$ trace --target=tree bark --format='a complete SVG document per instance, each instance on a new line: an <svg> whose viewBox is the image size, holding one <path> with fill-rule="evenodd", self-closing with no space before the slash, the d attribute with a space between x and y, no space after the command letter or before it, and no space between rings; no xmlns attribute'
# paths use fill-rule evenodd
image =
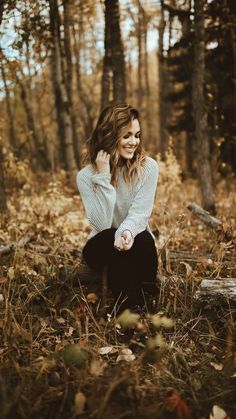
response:
<svg viewBox="0 0 236 419"><path fill-rule="evenodd" d="M2 144L0 140L0 213L4 213L6 210L6 202L7 204L6 195L5 183L4 172L4 164L3 157ZM4 12L4 6L6 3L6 1L2 0L1 0L0 5L0 26L2 22L3 10Z"/></svg>
<svg viewBox="0 0 236 419"><path fill-rule="evenodd" d="M210 150L208 133L207 128L207 113L205 104L204 93L205 58L205 40L204 17L204 0L195 0L195 9L194 13L195 17L195 24L194 61L193 84L193 105L195 125L195 132L198 148L198 173L202 197L202 204L204 209L215 214L215 201L213 185L213 179L210 160Z"/></svg>
<svg viewBox="0 0 236 419"><path fill-rule="evenodd" d="M75 158L73 143L73 131L71 121L69 100L65 83L64 71L61 53L60 25L60 21L57 0L49 0L50 12L50 28L52 40L51 53L51 75L54 94L58 128L58 137L60 148L60 159L63 166L70 171L73 176L76 173L77 169Z"/></svg>
<svg viewBox="0 0 236 419"><path fill-rule="evenodd" d="M109 10L107 7L107 2L105 2L105 27L104 48L105 50L103 62L102 84L101 101L101 110L106 106L108 105L111 94L111 89L112 71L112 61L111 40L111 36L110 19Z"/></svg>
<svg viewBox="0 0 236 419"><path fill-rule="evenodd" d="M4 84L5 94L7 112L8 122L8 128L9 142L11 146L12 150L15 155L17 155L17 141L15 132L14 121L11 104L10 95L9 89L6 80L6 78L4 66L4 63L1 59L1 69L3 84Z"/></svg>
<svg viewBox="0 0 236 419"><path fill-rule="evenodd" d="M162 159L165 159L166 144L165 123L164 100L164 91L165 87L164 78L164 67L163 63L164 59L163 53L164 47L164 33L165 29L164 10L164 5L162 0L161 2L160 17L160 21L158 29L158 50L157 54L158 66L158 106L159 136L160 152Z"/></svg>
<svg viewBox="0 0 236 419"><path fill-rule="evenodd" d="M103 63L102 90L101 109L108 105L111 96L113 101L118 102L125 102L126 98L126 84L125 67L124 52L121 35L120 27L119 0L105 0L105 39L104 43L105 53ZM113 90L111 95L111 91L110 87L111 83L112 78L112 86Z"/></svg>
<svg viewBox="0 0 236 419"><path fill-rule="evenodd" d="M72 85L73 73L72 56L71 37L72 17L70 11L72 5L71 1L63 0L64 16L64 48L66 65L65 66L65 76L67 92L69 105L69 109L71 120L73 139L74 152L76 160L77 165L80 169L81 163L79 143L79 140L77 132L77 125L76 116L74 110L74 102Z"/></svg>

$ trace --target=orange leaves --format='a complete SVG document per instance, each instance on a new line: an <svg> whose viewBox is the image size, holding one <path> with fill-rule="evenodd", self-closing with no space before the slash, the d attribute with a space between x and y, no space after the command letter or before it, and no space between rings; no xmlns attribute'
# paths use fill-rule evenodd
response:
<svg viewBox="0 0 236 419"><path fill-rule="evenodd" d="M177 392L173 392L170 396L168 396L165 402L165 408L166 412L170 412L172 417L176 419L192 419L192 414L189 408L185 402L180 396Z"/></svg>

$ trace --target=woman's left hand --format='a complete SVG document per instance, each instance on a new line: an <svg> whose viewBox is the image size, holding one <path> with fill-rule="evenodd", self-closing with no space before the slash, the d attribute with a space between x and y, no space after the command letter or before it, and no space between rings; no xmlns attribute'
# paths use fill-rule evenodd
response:
<svg viewBox="0 0 236 419"><path fill-rule="evenodd" d="M133 240L131 232L128 230L124 230L120 238L116 242L115 240L114 247L118 250L128 250L132 247L133 243Z"/></svg>

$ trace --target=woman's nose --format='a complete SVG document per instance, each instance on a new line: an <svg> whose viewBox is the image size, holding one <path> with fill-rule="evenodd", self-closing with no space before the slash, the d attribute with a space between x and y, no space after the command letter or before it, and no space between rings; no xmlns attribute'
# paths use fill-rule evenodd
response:
<svg viewBox="0 0 236 419"><path fill-rule="evenodd" d="M134 136L130 136L129 141L129 143L136 144L136 138Z"/></svg>

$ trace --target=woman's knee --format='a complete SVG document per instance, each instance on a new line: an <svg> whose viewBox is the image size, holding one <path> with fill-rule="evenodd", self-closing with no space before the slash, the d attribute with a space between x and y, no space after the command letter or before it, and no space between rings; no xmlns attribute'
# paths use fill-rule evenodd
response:
<svg viewBox="0 0 236 419"><path fill-rule="evenodd" d="M83 254L85 257L90 254L94 254L96 252L97 255L100 255L101 252L104 253L104 249L106 249L111 246L114 242L114 238L116 229L115 228L111 228L102 231L98 233L94 236L88 240L83 249Z"/></svg>
<svg viewBox="0 0 236 419"><path fill-rule="evenodd" d="M151 234L146 230L140 233L135 237L134 244L136 248L151 248L155 247L155 242Z"/></svg>

